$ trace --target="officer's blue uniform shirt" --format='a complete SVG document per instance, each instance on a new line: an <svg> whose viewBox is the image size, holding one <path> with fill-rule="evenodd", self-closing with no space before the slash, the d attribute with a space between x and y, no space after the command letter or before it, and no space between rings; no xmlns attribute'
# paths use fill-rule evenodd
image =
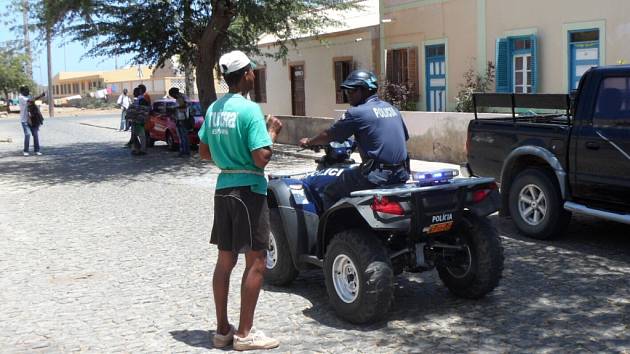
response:
<svg viewBox="0 0 630 354"><path fill-rule="evenodd" d="M377 95L371 95L365 103L358 106L349 108L341 119L335 122L328 130L329 136L335 141L342 141L354 135L363 159L373 159L380 163L395 164L405 161L407 157L406 141L409 137L407 129L399 111L388 103L379 99Z"/></svg>

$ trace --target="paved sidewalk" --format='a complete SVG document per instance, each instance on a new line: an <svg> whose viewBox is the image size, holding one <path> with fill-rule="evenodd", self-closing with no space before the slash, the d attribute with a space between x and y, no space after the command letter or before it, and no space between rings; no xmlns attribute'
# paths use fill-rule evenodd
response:
<svg viewBox="0 0 630 354"><path fill-rule="evenodd" d="M216 323L210 283L218 249L208 244L213 217L213 191L219 171L214 165L196 158L182 159L160 142L143 157L132 156L123 146L130 135L79 123L116 125L116 117L49 119L41 133L44 155L24 157L21 153L21 128L17 121L0 121L0 137L13 137L13 143L0 143L0 353L221 353L226 351L213 349L210 339ZM625 225L578 217L573 220L565 237L554 241L538 241L519 236L510 220L491 215L490 219L498 228L505 251L505 269L499 287L482 299L468 300L455 297L444 287L435 271L397 276L394 302L384 321L359 327L340 320L330 306L321 269L304 272L288 287L264 286L256 312L256 327L281 340L280 348L259 353L630 353L630 228ZM299 153L295 147L279 146L268 170L284 172L313 170L313 161L280 153ZM245 265L241 257L231 279L229 310L231 321L237 322L240 293L240 276Z"/></svg>

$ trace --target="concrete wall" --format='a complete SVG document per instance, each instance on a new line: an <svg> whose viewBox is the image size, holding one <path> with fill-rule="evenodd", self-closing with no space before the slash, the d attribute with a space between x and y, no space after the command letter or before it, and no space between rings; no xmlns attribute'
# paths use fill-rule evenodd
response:
<svg viewBox="0 0 630 354"><path fill-rule="evenodd" d="M472 113L440 112L402 112L410 135L410 139L407 144L411 157L415 159L454 163L458 164L466 161L465 147L468 122L475 117ZM286 144L297 144L300 138L313 136L330 126L334 122L333 118L319 117L307 117L277 116L283 123L283 129L276 142ZM480 114L481 117L490 117L497 116L496 114Z"/></svg>
<svg viewBox="0 0 630 354"><path fill-rule="evenodd" d="M280 115L275 116L282 121L283 127L280 134L277 138L277 142L283 144L297 145L299 139L306 137L312 137L330 126L335 120L334 118L320 117L285 116Z"/></svg>
<svg viewBox="0 0 630 354"><path fill-rule="evenodd" d="M297 48L291 49L286 60L275 61L269 58L255 58L259 66L266 68L266 80L267 102L260 105L265 113L277 115L292 115L291 98L290 65L303 64L304 70L306 109L306 116L336 116L335 110L346 109L348 104L336 104L335 93L334 66L333 58L351 57L357 68L375 70L374 52L378 53L373 42L378 35L378 26L367 29L349 31L342 35L330 35L318 39L300 40ZM266 46L263 50L269 52L274 52L275 48Z"/></svg>

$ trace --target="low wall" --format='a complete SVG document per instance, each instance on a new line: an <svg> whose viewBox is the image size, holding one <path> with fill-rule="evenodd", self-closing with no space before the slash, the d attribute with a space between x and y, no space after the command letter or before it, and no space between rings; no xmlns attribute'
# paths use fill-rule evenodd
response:
<svg viewBox="0 0 630 354"><path fill-rule="evenodd" d="M458 164L466 161L465 142L466 144L467 127L470 120L474 119L474 115L470 113L448 112L413 112L409 111L402 113L409 132L410 138L407 145L410 154L412 158L421 160L446 162Z"/></svg>
<svg viewBox="0 0 630 354"><path fill-rule="evenodd" d="M330 126L335 120L334 118L320 117L288 116L275 116L282 121L283 125L281 132L277 138L277 143L297 145L299 139L306 137L312 137Z"/></svg>
<svg viewBox="0 0 630 354"><path fill-rule="evenodd" d="M466 161L465 146L468 122L475 117L472 113L448 112L424 112L406 111L402 113L409 132L410 138L407 145L411 158L421 160L446 162L458 164ZM278 143L291 144L296 144L301 137L311 137L330 126L334 122L334 118L317 117L277 116L283 123L283 129L278 138ZM498 116L495 114L479 114L483 117Z"/></svg>

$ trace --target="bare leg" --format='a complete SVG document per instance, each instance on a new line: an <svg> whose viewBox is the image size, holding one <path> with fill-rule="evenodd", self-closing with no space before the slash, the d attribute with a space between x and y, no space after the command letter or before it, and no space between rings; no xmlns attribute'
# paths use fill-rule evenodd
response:
<svg viewBox="0 0 630 354"><path fill-rule="evenodd" d="M260 251L250 251L245 254L246 260L246 268L243 275L243 280L241 286L241 305L239 326L236 335L242 338L248 336L253 324L254 313L260 291L263 284L263 278L265 269L266 253L265 249Z"/></svg>
<svg viewBox="0 0 630 354"><path fill-rule="evenodd" d="M238 255L232 252L219 250L218 259L215 268L213 278L213 290L217 322L217 333L223 335L227 334L229 331L229 323L227 313L227 307L229 288L230 275L236 263Z"/></svg>

